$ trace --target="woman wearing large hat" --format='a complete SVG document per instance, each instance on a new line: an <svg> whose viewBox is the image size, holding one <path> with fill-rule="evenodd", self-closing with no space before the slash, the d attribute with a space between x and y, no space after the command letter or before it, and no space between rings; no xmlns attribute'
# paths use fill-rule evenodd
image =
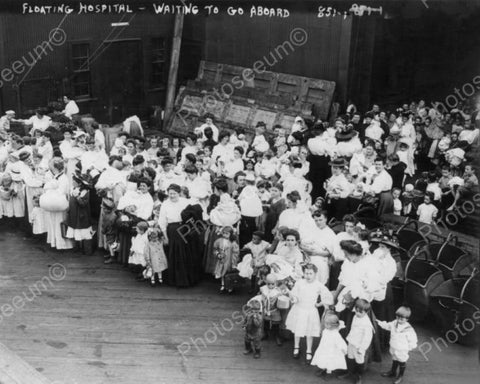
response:
<svg viewBox="0 0 480 384"><path fill-rule="evenodd" d="M391 285L390 283L397 274L397 265L396 261L392 256L392 252L399 247L398 243L395 238L386 231L380 230L371 234L370 241L373 261L377 268L380 284L379 288L375 293L371 305L377 319L385 321L391 321L394 319L395 307ZM382 348L385 350L388 345L388 334L379 330L379 334Z"/></svg>
<svg viewBox="0 0 480 384"><path fill-rule="evenodd" d="M347 164L343 158L337 158L328 163L331 167L332 176L327 180L325 184L327 203L327 210L329 214L329 217L334 217L339 220L347 213L347 198L350 192L350 184L344 174L343 171Z"/></svg>
<svg viewBox="0 0 480 384"><path fill-rule="evenodd" d="M307 177L312 183L312 188L311 192L312 200L314 202L317 197L325 195L324 183L331 175L331 171L328 163L336 144L336 139L330 136L326 131L326 127L321 123L316 123L313 128L312 134L315 136L308 140L307 144L310 154L307 159L311 165Z"/></svg>
<svg viewBox="0 0 480 384"><path fill-rule="evenodd" d="M349 124L345 126L341 124L335 135L337 142L335 152L338 157L345 157L349 161L354 153L361 151L362 145L358 133L354 129L353 124Z"/></svg>

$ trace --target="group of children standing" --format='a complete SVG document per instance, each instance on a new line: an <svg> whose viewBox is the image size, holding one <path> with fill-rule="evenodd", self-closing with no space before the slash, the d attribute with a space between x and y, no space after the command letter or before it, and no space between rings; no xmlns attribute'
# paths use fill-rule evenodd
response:
<svg viewBox="0 0 480 384"><path fill-rule="evenodd" d="M261 357L261 345L265 329L273 329L276 336L281 320L280 312L286 308L285 297L287 297L291 305L285 322L286 328L294 334L293 358L299 359L300 339L306 337L306 363L318 367L316 375L327 379L335 373L337 378L353 378L356 384L361 384L374 334L379 327L390 332L390 354L392 358L392 365L389 371L382 373L382 377L394 378L393 384L402 383L410 351L417 347L417 337L413 327L407 322L411 315L411 309L403 305L397 309L395 320L389 322L377 320L372 316L370 303L363 299L356 299L352 310L354 314L349 319L348 332L344 333L346 324L340 319L341 315L334 311L332 293L316 279L317 267L312 264L304 264L304 277L297 281L291 290L276 285L276 280L271 274L267 276L265 285L260 288L260 294L249 300L245 314L245 356L253 352L256 359ZM320 342L314 354L312 350L314 338L320 337Z"/></svg>

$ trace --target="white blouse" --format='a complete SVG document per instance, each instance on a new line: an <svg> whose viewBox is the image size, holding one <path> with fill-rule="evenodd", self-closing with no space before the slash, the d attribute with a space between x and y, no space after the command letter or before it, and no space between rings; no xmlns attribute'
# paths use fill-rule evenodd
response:
<svg viewBox="0 0 480 384"><path fill-rule="evenodd" d="M380 174L376 175L376 176L370 186L368 186L368 190L373 192L376 194L380 194L381 192L390 191L392 188L393 183L392 178L389 173L385 170L383 170Z"/></svg>
<svg viewBox="0 0 480 384"><path fill-rule="evenodd" d="M181 212L185 209L188 204L188 200L184 198L179 198L178 202L173 202L169 199L165 200L162 204L160 209L158 223L160 227L164 234L166 234L167 225L171 223L177 223L182 221Z"/></svg>
<svg viewBox="0 0 480 384"><path fill-rule="evenodd" d="M152 214L154 204L152 196L147 192L148 193L138 193L137 204L136 216L144 220L148 220Z"/></svg>

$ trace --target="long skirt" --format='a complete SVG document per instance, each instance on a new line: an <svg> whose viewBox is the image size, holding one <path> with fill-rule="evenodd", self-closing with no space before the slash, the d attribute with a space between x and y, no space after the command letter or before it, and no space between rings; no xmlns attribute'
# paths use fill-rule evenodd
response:
<svg viewBox="0 0 480 384"><path fill-rule="evenodd" d="M182 223L171 223L167 225L168 249L167 248L168 269L164 271L165 281L170 285L178 287L188 287L197 283L200 269L198 260L201 254L201 249L193 249L201 244L199 240L195 240L193 236L189 237L182 236L178 230ZM193 242L190 245L189 240Z"/></svg>
<svg viewBox="0 0 480 384"><path fill-rule="evenodd" d="M379 201L377 211L377 215L380 216L383 214L389 213L393 213L393 199L391 191L384 191L379 194Z"/></svg>
<svg viewBox="0 0 480 384"><path fill-rule="evenodd" d="M329 161L329 156L321 156L311 155L308 160L310 161L310 170L307 179L312 182L312 189L310 193L312 198L312 204L317 197L325 195L324 183L331 175L331 167L328 165Z"/></svg>
<svg viewBox="0 0 480 384"><path fill-rule="evenodd" d="M61 250L64 249L72 249L74 246L74 241L70 239L67 239L62 236L61 223L65 221L67 217L67 211L57 212L49 212L45 211L45 217L47 225L47 243L51 245L51 247Z"/></svg>
<svg viewBox="0 0 480 384"><path fill-rule="evenodd" d="M210 224L205 234L206 238L206 243L204 248L203 259L203 269L206 274L214 274L217 260L213 252L214 248L214 244L216 240L220 237L220 231L222 227Z"/></svg>
<svg viewBox="0 0 480 384"><path fill-rule="evenodd" d="M345 198L339 198L337 199L331 199L330 203L327 206L327 210L329 218L333 217L340 221L342 220L344 215L348 213L348 200Z"/></svg>
<svg viewBox="0 0 480 384"><path fill-rule="evenodd" d="M373 300L371 306L373 312L378 320L389 322L394 320L394 315L395 311L393 297L393 293L390 282L387 285L385 298L383 301L379 301ZM380 344L382 351L387 351L389 346L389 337L390 333L382 328L378 327L378 333Z"/></svg>
<svg viewBox="0 0 480 384"><path fill-rule="evenodd" d="M118 262L124 265L128 265L128 262L130 251L132 239L132 234L128 231L119 231L119 243L120 249L119 251Z"/></svg>
<svg viewBox="0 0 480 384"><path fill-rule="evenodd" d="M257 230L256 217L252 217L244 216L242 214L241 218L239 230L239 243L240 249L244 247L244 245L251 241L252 239L253 233Z"/></svg>

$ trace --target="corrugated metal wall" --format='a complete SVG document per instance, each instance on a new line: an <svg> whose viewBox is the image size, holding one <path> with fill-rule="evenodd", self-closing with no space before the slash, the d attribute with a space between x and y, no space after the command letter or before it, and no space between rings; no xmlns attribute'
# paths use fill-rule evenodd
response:
<svg viewBox="0 0 480 384"><path fill-rule="evenodd" d="M168 47L170 43L173 20L173 16L160 16L144 14L135 16L133 14L121 15L80 15L76 14L68 15L21 15L1 14L0 19L1 37L3 41L4 51L2 58L2 68L12 68L14 61L21 61L28 64L23 72L10 81L5 81L2 88L3 100L3 108L18 108L14 83L21 82L24 92L30 95L25 99L29 105L24 104L22 108L30 108L45 104L48 99L55 96L55 92L62 92L62 81L71 77L70 49L71 43L84 41L90 43L90 47L92 67L92 96L99 94L98 83L98 74L95 70L95 61L100 62L103 53L108 44L104 40L127 39L140 39L142 47L144 68L144 77L138 81L144 81L145 97L150 103L155 104L156 99L164 97L157 93L149 91L150 51L150 37L165 36ZM32 66L32 57L36 58L41 51L38 46L49 39L49 33L59 26L65 33L66 41L46 49L39 60ZM119 21L130 21L130 26L123 28L113 28L110 23ZM39 92L39 82L43 88L50 84L52 89L45 89L45 93ZM112 63L112 71L115 65L121 65L121 63ZM161 104L159 99L156 104ZM29 93L28 87L32 88Z"/></svg>

